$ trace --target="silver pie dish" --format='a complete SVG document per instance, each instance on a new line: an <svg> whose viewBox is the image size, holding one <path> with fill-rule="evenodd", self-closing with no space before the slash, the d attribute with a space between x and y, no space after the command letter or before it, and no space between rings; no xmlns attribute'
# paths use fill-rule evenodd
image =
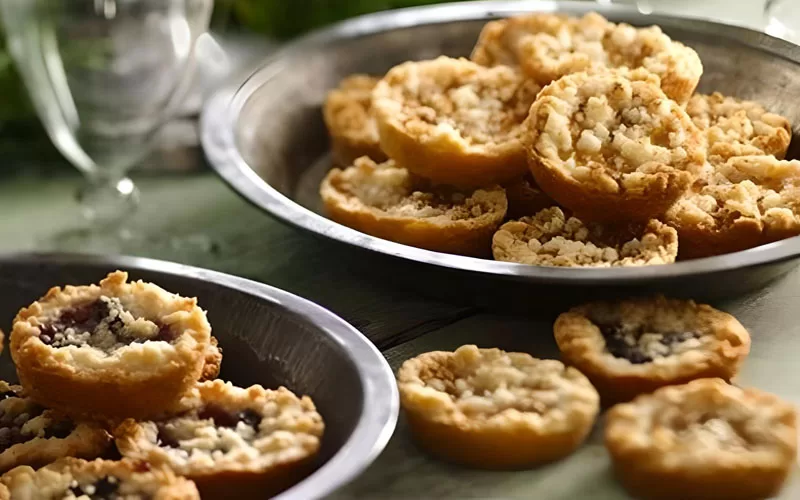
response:
<svg viewBox="0 0 800 500"><path fill-rule="evenodd" d="M604 6L589 2L465 2L381 13L358 18L308 36L280 50L244 81L223 89L207 103L202 116L201 133L205 154L216 171L237 193L274 217L318 236L367 251L356 255L379 255L394 265L384 267L404 266L411 273L445 277L444 282L478 283L506 291L513 287L515 295L541 289L529 285L549 285L561 290L590 287L644 288L668 292L691 289L696 297L739 293L761 286L792 268L800 254L800 238L794 238L740 252L660 266L625 268L548 268L436 253L369 236L329 220L323 214L317 186L329 168L329 141L320 110L326 94L345 76L355 73L379 74L406 60L430 59L440 55L468 56L483 25L489 20L526 12L555 11L579 16L594 9L613 21L642 26L658 24L666 33L696 49L706 67L698 91L721 93L760 102L769 110L785 115L794 125L794 139L787 158L799 157L800 110L795 101L800 92L800 47L749 29L708 21L660 15L646 15L625 6Z"/></svg>
<svg viewBox="0 0 800 500"><path fill-rule="evenodd" d="M45 294L51 286L96 283L108 273L117 269L128 271L131 278L151 281L174 293L198 298L199 304L205 309L223 353L221 378L240 386L259 384L267 388L285 386L297 394L310 395L325 422L325 430L316 470L309 477L275 498L304 500L326 497L359 475L382 451L394 431L399 409L398 394L392 371L385 359L366 337L334 314L306 300L269 286L221 273L149 259L125 257L106 257L58 254L44 255L25 254L0 256L0 329L7 331L17 311ZM7 347L0 357L0 377L8 382L17 379Z"/></svg>

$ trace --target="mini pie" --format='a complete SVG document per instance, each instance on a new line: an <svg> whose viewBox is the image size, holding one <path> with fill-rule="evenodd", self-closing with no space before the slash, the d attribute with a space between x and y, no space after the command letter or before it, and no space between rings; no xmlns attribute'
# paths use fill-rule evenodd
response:
<svg viewBox="0 0 800 500"><path fill-rule="evenodd" d="M656 220L652 220L645 224L631 224L620 227L584 223L575 217L567 217L559 207L551 207L532 216L505 223L494 235L492 245L493 257L499 261L545 266L572 267L606 267L656 265L674 262L678 252L678 237L674 229Z"/></svg>
<svg viewBox="0 0 800 500"><path fill-rule="evenodd" d="M177 473L195 481L204 498L253 498L276 494L301 479L308 473L319 448L324 425L310 398L299 398L285 388L267 390L257 385L242 389L216 380L198 384L192 394L184 400L184 413L159 422L126 420L115 431L117 447L124 457L166 466Z"/></svg>
<svg viewBox="0 0 800 500"><path fill-rule="evenodd" d="M708 158L716 164L735 156L754 155L773 155L779 159L783 159L791 142L791 125L785 117L768 112L757 102L740 100L716 92L710 95L694 94L687 105L686 111L700 130L704 131L708 142Z"/></svg>
<svg viewBox="0 0 800 500"><path fill-rule="evenodd" d="M716 167L712 179L704 186L694 189L682 197L666 214L665 221L677 229L680 241L680 258L696 258L733 252L776 241L800 234L800 160L778 160L773 156L744 156L731 158L725 163Z"/></svg>
<svg viewBox="0 0 800 500"><path fill-rule="evenodd" d="M14 321L11 336L11 352L21 383L31 398L41 404L71 415L116 418L134 417L141 418L153 417L169 411L200 377L210 340L210 324L194 298L185 298L169 293L155 285L139 281L127 284L127 273L118 271L108 275L99 285L55 287L50 290L43 298L20 311Z"/></svg>
<svg viewBox="0 0 800 500"><path fill-rule="evenodd" d="M555 201L540 189L532 177L529 173L504 185L508 202L507 218L519 218L527 216L531 216L543 210L557 205Z"/></svg>
<svg viewBox="0 0 800 500"><path fill-rule="evenodd" d="M729 380L737 373L750 350L750 337L746 329L732 316L709 306L688 301L655 297L625 300L618 302L596 302L576 307L558 317L554 327L555 338L565 363L575 367L586 375L599 392L604 404L627 401L640 394L651 392L663 386L682 384L698 378L717 377Z"/></svg>
<svg viewBox="0 0 800 500"><path fill-rule="evenodd" d="M612 459L616 475L624 486L637 498L656 500L664 499L745 500L770 498L778 493L794 465L797 452L796 414L793 406L773 395L754 389L743 389L727 384L722 379L700 379L684 385L664 387L652 394L640 396L633 401L612 408L606 417L605 442Z"/></svg>
<svg viewBox="0 0 800 500"><path fill-rule="evenodd" d="M686 113L660 90L652 76L640 71L611 71L598 74L579 73L563 77L542 90L532 107L527 122L526 145L530 168L538 185L561 205L572 210L580 217L604 221L645 220L660 216L690 187L706 162L703 136Z"/></svg>
<svg viewBox="0 0 800 500"><path fill-rule="evenodd" d="M75 422L68 417L50 409L46 409L24 396L21 387L0 381L0 473L20 465L39 467L66 456L94 458L104 454L111 442L111 437L103 428L96 424L88 422Z"/></svg>
<svg viewBox="0 0 800 500"><path fill-rule="evenodd" d="M328 214L335 221L371 235L396 242L441 252L480 256L488 254L493 233L502 222L507 210L507 202L504 190L500 186L475 190L460 190L452 188L430 186L413 178L407 169L397 167L393 161L378 165L368 158L364 157L357 160L355 165L344 170L332 169L322 183L320 192Z"/></svg>
<svg viewBox="0 0 800 500"><path fill-rule="evenodd" d="M560 361L536 359L525 353L509 353L496 349L479 349L473 345L465 345L452 352L437 351L425 353L404 362L397 375L401 400L412 434L419 446L433 455L448 461L473 467L491 469L519 469L555 460L570 454L584 441L591 429L599 409L599 396L586 378L574 368L565 367Z"/></svg>
<svg viewBox="0 0 800 500"><path fill-rule="evenodd" d="M436 183L472 187L479 187L506 182L525 174L525 154L520 139L523 133L522 124L540 87L514 69L507 67L486 68L466 60L441 57L434 60L404 63L390 70L373 92L373 107L379 130L381 146L389 156L414 173Z"/></svg>
<svg viewBox="0 0 800 500"><path fill-rule="evenodd" d="M368 156L377 162L386 161L386 156L380 148L377 125L372 115L371 106L371 100L372 92L379 79L371 76L356 74L348 77L341 81L339 87L329 92L323 107L323 114L325 122L332 139L332 150L335 163L341 166L351 165L354 160L362 156Z"/></svg>
<svg viewBox="0 0 800 500"><path fill-rule="evenodd" d="M151 469L145 464L128 461L107 461L103 460L87 461L67 457L41 469L35 470L27 466L17 467L0 478L10 494L10 500L82 500L86 499L131 500L200 500L196 486L189 480L179 477L167 469ZM0 500L4 496L0 492Z"/></svg>
<svg viewBox="0 0 800 500"><path fill-rule="evenodd" d="M521 66L527 75L543 85L572 73L624 67L633 69L642 68L658 76L663 90L668 97L684 105L695 90L703 71L702 63L694 50L668 37L659 27L635 28L627 24L613 24L597 13L589 13L580 18L544 13L537 13L490 22L484 27L471 59L480 64L489 66L502 65Z"/></svg>

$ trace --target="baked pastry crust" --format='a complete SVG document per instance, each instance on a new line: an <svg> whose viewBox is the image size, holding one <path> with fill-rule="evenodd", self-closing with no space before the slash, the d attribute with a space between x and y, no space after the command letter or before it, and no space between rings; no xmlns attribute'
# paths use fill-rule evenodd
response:
<svg viewBox="0 0 800 500"><path fill-rule="evenodd" d="M66 456L89 458L95 458L102 455L111 443L111 437L100 425L90 422L75 422L68 417L50 409L43 408L24 395L22 387L0 381L0 473L21 465L40 467Z"/></svg>
<svg viewBox="0 0 800 500"><path fill-rule="evenodd" d="M658 75L662 89L670 98L684 105L693 93L703 72L701 60L694 50L670 38L657 26L637 28L624 23L613 24L597 13L589 13L580 18L546 13L537 13L490 22L484 27L472 55L472 61L489 66L502 65L521 66L527 75L544 85L572 73L624 67L633 69L642 68Z"/></svg>
<svg viewBox="0 0 800 500"><path fill-rule="evenodd" d="M337 165L344 166L351 165L358 157L367 156L378 162L386 161L387 157L380 147L377 125L372 114L372 92L379 79L371 76L360 74L354 74L341 81L338 87L328 93L323 108L323 117L332 140L332 150L334 161Z"/></svg>
<svg viewBox="0 0 800 500"><path fill-rule="evenodd" d="M767 111L757 102L737 99L715 92L709 95L694 94L686 106L686 111L698 128L704 132L708 143L708 158L714 164L719 164L734 156L757 155L772 155L779 159L784 159L791 140L791 123L784 117Z"/></svg>
<svg viewBox="0 0 800 500"><path fill-rule="evenodd" d="M797 452L796 414L793 406L773 395L754 389L743 389L729 385L720 379L700 379L684 385L664 387L652 394L639 396L632 402L615 406L606 415L605 442L612 459L616 475L625 487L637 498L656 500L664 499L743 500L770 498L777 494L794 465Z"/></svg>
<svg viewBox="0 0 800 500"><path fill-rule="evenodd" d="M210 341L205 353L204 363L201 375L199 381L215 380L219 375L221 367L222 357L222 348L218 346L218 341L215 336L211 336Z"/></svg>
<svg viewBox="0 0 800 500"><path fill-rule="evenodd" d="M71 458L65 458L39 470L35 470L26 466L18 467L3 475L0 479L10 494L11 499L39 500L91 498L118 498L128 500L199 500L200 496L194 484L187 479L177 476L168 469L150 469L148 465L129 461L111 461L103 460L87 461Z"/></svg>
<svg viewBox="0 0 800 500"><path fill-rule="evenodd" d="M321 184L320 193L328 214L333 220L368 234L396 242L440 252L479 256L488 256L493 233L502 222L507 210L507 202L504 190L500 186L473 191L431 186L414 178L407 169L397 167L392 160L378 166L367 157L357 159L355 165L344 170L332 169Z"/></svg>
<svg viewBox="0 0 800 500"><path fill-rule="evenodd" d="M378 126L382 149L399 164L416 174L437 183L466 187L479 187L506 182L526 173L525 154L520 140L523 133L522 124L540 87L516 70L508 67L487 68L463 59L440 57L434 60L404 63L390 70L373 92L373 108Z"/></svg>
<svg viewBox="0 0 800 500"><path fill-rule="evenodd" d="M576 368L586 375L600 394L604 405L630 400L640 394L651 392L663 386L683 384L695 379L719 377L728 380L735 376L750 351L750 337L747 331L733 316L703 304L697 304L692 301L669 299L659 296L625 300L617 302L595 302L576 307L558 317L554 326L555 339L565 363Z"/></svg>
<svg viewBox="0 0 800 500"><path fill-rule="evenodd" d="M21 310L14 320L11 336L11 352L21 383L31 398L44 405L74 416L136 418L154 417L169 411L200 377L210 337L210 324L194 298L183 298L167 292L156 285L139 281L127 283L127 273L118 271L110 274L97 285L54 287L42 299Z"/></svg>
<svg viewBox="0 0 800 500"><path fill-rule="evenodd" d="M164 466L195 481L203 498L251 498L276 494L309 474L319 448L324 425L311 400L306 396L299 398L285 388L267 390L257 385L240 389L220 380L198 383L192 394L183 401L184 413L159 422L126 420L114 432L118 449L126 457Z"/></svg>
<svg viewBox="0 0 800 500"><path fill-rule="evenodd" d="M526 175L503 185L508 202L508 210L506 216L513 219L534 215L540 211L557 205L557 203L539 188L531 174L527 173Z"/></svg>
<svg viewBox="0 0 800 500"><path fill-rule="evenodd" d="M473 345L465 345L453 352L438 351L425 353L404 362L397 374L400 397L412 434L419 446L440 459L473 467L491 469L518 469L556 460L572 453L585 439L592 427L599 408L599 397L587 379L575 369L566 367L559 361L535 359L524 353L507 353L497 349L479 349Z"/></svg>
<svg viewBox="0 0 800 500"><path fill-rule="evenodd" d="M674 262L678 253L678 237L674 229L656 220L652 220L645 224L630 224L622 226L607 226L583 222L575 217L567 217L561 208L552 207L541 211L532 217L524 217L519 220L507 222L494 234L492 245L494 258L499 261L546 266L571 267L606 267L656 265Z"/></svg>
<svg viewBox="0 0 800 500"><path fill-rule="evenodd" d="M667 213L664 220L678 231L680 242L680 258L696 258L735 252L800 234L800 160L778 160L772 156L737 156L716 167L711 179L704 185L696 188L682 197Z"/></svg>
<svg viewBox="0 0 800 500"><path fill-rule="evenodd" d="M686 113L675 102L668 99L655 83L654 77L642 71L614 71L599 74L577 73L564 77L543 89L532 106L526 124L528 134L525 141L531 171L540 187L561 205L573 210L579 217L603 221L646 220L660 216L690 187L705 163L705 149L702 135Z"/></svg>

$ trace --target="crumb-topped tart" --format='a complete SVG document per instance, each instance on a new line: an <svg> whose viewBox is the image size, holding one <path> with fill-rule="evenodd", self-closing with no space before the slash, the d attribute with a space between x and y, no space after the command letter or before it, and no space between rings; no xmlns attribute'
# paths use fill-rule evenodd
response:
<svg viewBox="0 0 800 500"><path fill-rule="evenodd" d="M657 78L642 71L615 70L599 74L578 73L561 78L543 89L532 106L526 123L527 131L525 138L530 168L538 185L561 205L574 211L579 217L605 221L645 220L660 216L691 186L705 163L705 144L701 133L683 109L665 95L657 85Z"/></svg>
<svg viewBox="0 0 800 500"><path fill-rule="evenodd" d="M378 162L386 160L386 156L380 147L377 125L372 114L372 92L379 79L368 75L356 74L348 77L340 82L339 87L329 92L323 107L323 116L332 141L331 147L335 163L341 166L348 166L356 159L362 156L367 156Z"/></svg>
<svg viewBox="0 0 800 500"><path fill-rule="evenodd" d="M639 29L625 23L613 24L597 13L589 13L580 18L546 13L536 13L490 22L483 28L471 59L486 66L502 65L521 66L528 76L545 85L561 77L572 73L624 67L633 69L642 68L659 76L661 87L668 97L684 105L695 90L703 71L702 63L695 50L669 38L657 25Z"/></svg>
<svg viewBox="0 0 800 500"><path fill-rule="evenodd" d="M708 158L715 164L725 161L734 156L757 155L772 155L779 159L783 159L791 142L791 124L785 117L766 111L762 105L753 101L741 100L715 92L709 95L695 94L689 101L685 110L694 122L705 134L708 144Z"/></svg>
<svg viewBox="0 0 800 500"><path fill-rule="evenodd" d="M41 467L60 458L69 456L87 458L95 458L102 455L111 443L111 437L101 426L90 422L76 422L69 417L51 409L46 409L25 396L21 387L0 381L0 473L21 465Z"/></svg>
<svg viewBox="0 0 800 500"><path fill-rule="evenodd" d="M118 271L110 274L97 285L54 287L43 298L20 311L14 321L11 336L11 352L21 383L30 397L41 404L74 415L90 415L94 417L154 417L170 410L201 376L210 339L210 324L194 298L184 298L166 291L156 285L139 281L127 283L127 273Z"/></svg>
<svg viewBox="0 0 800 500"><path fill-rule="evenodd" d="M525 353L504 352L498 349L480 349L473 345L465 345L452 352L436 351L422 354L403 363L397 375L401 401L412 433L418 445L433 455L449 461L475 467L493 469L523 468L558 459L570 454L583 442L591 429L599 408L599 396L586 378L574 368L566 367L559 361L536 359Z"/></svg>
<svg viewBox="0 0 800 500"><path fill-rule="evenodd" d="M168 469L158 468L150 468L147 464L130 461L110 461L102 460L88 461L67 458L58 461L46 467L36 470L26 466L16 468L3 475L0 479L7 489L10 500L199 500L200 496L194 484L189 480L177 476Z"/></svg>
<svg viewBox="0 0 800 500"><path fill-rule="evenodd" d="M772 156L744 156L731 158L723 164L716 166L710 180L684 195L666 214L665 221L677 229L680 241L680 257L685 258L696 258L733 252L780 240L800 234L800 160L779 160Z"/></svg>
<svg viewBox="0 0 800 500"><path fill-rule="evenodd" d="M332 169L323 181L320 192L327 212L333 220L368 234L393 241L435 251L478 256L488 256L492 234L502 222L507 210L507 202L504 190L498 186L475 190L433 186L414 178L406 168L400 168L391 160L379 165L365 157L357 160L354 165L344 170Z"/></svg>
<svg viewBox="0 0 800 500"><path fill-rule="evenodd" d="M630 403L617 405L608 412L606 419L605 440L617 476L623 485L638 498L658 500L686 499L721 500L749 500L770 498L778 493L795 463L797 452L796 412L793 406L774 395L754 389L735 387L720 379L700 379L684 385L664 387L651 394L640 396Z"/></svg>
<svg viewBox="0 0 800 500"><path fill-rule="evenodd" d="M246 498L250 495L276 494L304 477L318 452L324 425L310 398L296 396L285 388L267 390L257 385L241 388L217 380L198 384L184 402L184 412L161 421L143 421L125 420L115 431L116 444L123 456L165 466L195 481L204 498Z"/></svg>
<svg viewBox="0 0 800 500"><path fill-rule="evenodd" d="M596 302L576 307L558 317L554 327L555 338L565 363L575 367L585 374L597 389L605 404L627 401L642 393L651 392L662 386L681 384L699 378L717 377L729 380L737 373L750 350L750 337L746 329L731 315L704 304L658 296L611 302Z"/></svg>
<svg viewBox="0 0 800 500"><path fill-rule="evenodd" d="M508 67L487 68L466 60L441 57L434 60L404 63L390 70L373 91L373 107L378 125L381 145L388 156L414 173L437 183L471 187L481 187L511 180L525 173L525 155L520 139L523 133L522 124L540 87L516 70Z"/></svg>
<svg viewBox="0 0 800 500"><path fill-rule="evenodd" d="M656 220L652 220L647 223L634 223L615 226L583 222L575 217L567 217L561 208L551 207L536 214L503 224L493 237L492 248L494 258L499 261L545 266L570 267L606 267L656 265L674 262L678 253L678 237L674 229Z"/></svg>

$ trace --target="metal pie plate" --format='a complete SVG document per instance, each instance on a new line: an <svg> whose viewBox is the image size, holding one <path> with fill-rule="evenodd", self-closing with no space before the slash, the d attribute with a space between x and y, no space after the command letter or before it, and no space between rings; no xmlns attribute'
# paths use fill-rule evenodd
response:
<svg viewBox="0 0 800 500"><path fill-rule="evenodd" d="M795 139L788 158L797 157L800 108L795 104L800 91L800 47L752 30L701 20L645 14L624 6L579 2L467 2L380 13L358 18L305 37L279 51L245 81L226 87L207 103L202 116L201 131L203 147L212 166L228 184L250 202L276 218L311 233L391 259L393 265L413 263L411 270L430 276L445 272L446 279L499 287L538 284L573 289L577 286L638 287L673 292L691 288L696 297L739 293L759 287L793 267L800 252L800 237L740 252L661 266L595 269L551 268L500 262L432 252L369 236L331 221L323 215L317 187L330 166L328 138L320 109L327 91L335 87L342 78L353 73L381 74L402 61L434 58L439 55L468 56L483 25L489 20L519 13L553 11L579 16L594 9L613 21L642 26L657 24L672 37L694 47L706 67L698 92L719 91L736 97L756 100L772 111L785 115L795 126Z"/></svg>
<svg viewBox="0 0 800 500"><path fill-rule="evenodd" d="M26 254L0 256L0 328L7 332L17 311L45 294L51 286L96 283L109 272L118 269L128 271L132 280L144 279L183 296L196 297L208 316L223 353L221 378L240 386L259 384L267 388L285 386L299 395L310 395L326 423L317 470L300 483L275 498L304 500L326 497L361 473L383 449L394 431L399 409L397 390L392 371L382 354L358 331L332 313L306 300L272 287L225 274L176 264L141 258ZM7 347L0 358L0 376L5 380L16 381L16 374Z"/></svg>

